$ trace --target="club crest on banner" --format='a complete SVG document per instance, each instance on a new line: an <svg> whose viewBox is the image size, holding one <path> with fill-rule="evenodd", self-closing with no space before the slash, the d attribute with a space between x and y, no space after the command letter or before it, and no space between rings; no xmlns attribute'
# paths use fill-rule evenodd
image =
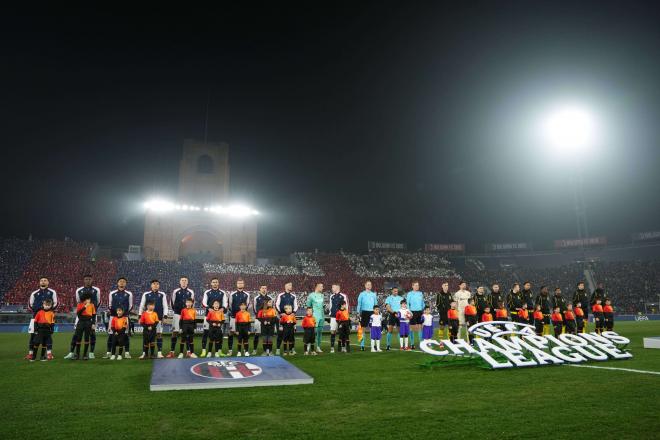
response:
<svg viewBox="0 0 660 440"><path fill-rule="evenodd" d="M257 376L262 373L262 368L254 364L240 361L221 360L217 361L207 361L198 363L192 366L189 370L195 375L207 378L216 379L242 379Z"/></svg>

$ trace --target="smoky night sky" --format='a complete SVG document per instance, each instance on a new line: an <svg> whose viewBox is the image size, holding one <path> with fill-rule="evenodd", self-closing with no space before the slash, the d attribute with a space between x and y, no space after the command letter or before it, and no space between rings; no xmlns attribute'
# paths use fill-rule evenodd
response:
<svg viewBox="0 0 660 440"><path fill-rule="evenodd" d="M184 138L203 138L206 102L210 95L208 139L229 143L232 199L246 202L262 211L258 235L259 255L272 255L317 248L365 250L367 240L404 241L415 247L427 242L465 244L478 251L483 242L533 241L540 247L554 239L577 237L570 177L579 174L583 180L590 234L625 240L630 232L660 229L660 15L654 2L504 2L447 4L443 2L352 2L269 8L198 10L188 14L125 16L82 11L65 16L3 16L2 21L2 102L0 119L3 173L2 236L71 237L116 246L142 243L143 223L141 203L155 194L175 198L181 149ZM561 99L577 100L594 110L602 131L596 146L578 160L552 159L530 132L536 114Z"/></svg>

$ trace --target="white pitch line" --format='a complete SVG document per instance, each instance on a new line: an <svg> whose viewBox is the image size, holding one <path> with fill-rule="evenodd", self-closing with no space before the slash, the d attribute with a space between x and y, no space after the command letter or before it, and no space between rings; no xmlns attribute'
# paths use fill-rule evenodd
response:
<svg viewBox="0 0 660 440"><path fill-rule="evenodd" d="M645 374L660 375L660 372L656 371L651 371L632 369L624 368L608 367L596 366L586 365L566 364L572 367L587 368L600 369L608 370L623 371L639 373Z"/></svg>

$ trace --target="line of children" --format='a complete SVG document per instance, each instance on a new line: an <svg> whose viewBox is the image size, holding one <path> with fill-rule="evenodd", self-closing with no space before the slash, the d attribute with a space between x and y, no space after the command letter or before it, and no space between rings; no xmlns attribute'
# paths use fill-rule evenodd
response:
<svg viewBox="0 0 660 440"><path fill-rule="evenodd" d="M52 347L52 335L54 330L55 316L52 309L53 301L50 299L45 299L42 305L42 309L38 311L34 318L34 322L36 334L32 341L31 350L33 354L29 359L30 362L33 362L37 356L39 347L42 346L41 361L48 361L53 359L51 349L47 349L47 347Z"/></svg>
<svg viewBox="0 0 660 440"><path fill-rule="evenodd" d="M459 324L459 316L457 308L456 310L457 304L455 301L451 301L450 308L447 313L447 316L449 324L450 336L450 340L453 344L458 336Z"/></svg>
<svg viewBox="0 0 660 440"><path fill-rule="evenodd" d="M143 326L143 352L139 359L143 360L149 356L152 358L156 358L156 335L159 322L158 314L154 311L156 302L150 301L146 305L147 309L142 314L139 319L139 323Z"/></svg>
<svg viewBox="0 0 660 440"><path fill-rule="evenodd" d="M112 335L108 335L111 340L111 353L110 360L121 360L127 348L127 342L128 338L127 334L128 330L128 318L124 314L123 307L116 307L116 316L112 316L110 321L109 326L112 331ZM119 348L118 355L117 352L117 348Z"/></svg>
<svg viewBox="0 0 660 440"><path fill-rule="evenodd" d="M554 331L554 336L557 337L561 335L562 334L563 326L563 320L562 315L560 309L560 307L555 307L551 316L551 320L553 325Z"/></svg>
<svg viewBox="0 0 660 440"><path fill-rule="evenodd" d="M614 310L612 305L610 299L606 299L603 308L604 326L607 331L612 331L614 324Z"/></svg>
<svg viewBox="0 0 660 440"><path fill-rule="evenodd" d="M225 320L225 316L218 299L212 302L212 308L207 312L206 321L208 323L209 327L207 335L207 347L202 347L207 350L206 357L208 358L212 357L214 352L216 357L225 357L224 353L222 352L223 340L223 327Z"/></svg>
<svg viewBox="0 0 660 440"><path fill-rule="evenodd" d="M406 351L410 351L411 349L409 345L410 321L412 317L412 313L407 307L407 302L405 299L400 302L399 319L399 323L400 349Z"/></svg>
<svg viewBox="0 0 660 440"><path fill-rule="evenodd" d="M596 333L600 334L604 327L604 313L601 299L597 299L595 303L592 307L592 311L593 313Z"/></svg>
<svg viewBox="0 0 660 440"><path fill-rule="evenodd" d="M75 331L76 346L74 360L80 359L81 344L84 345L83 355L82 360L88 360L88 353L92 329L96 319L96 308L91 301L91 296L85 295L77 305L76 310L78 321Z"/></svg>
<svg viewBox="0 0 660 440"><path fill-rule="evenodd" d="M381 352L380 346L380 342L382 335L382 316L380 313L380 308L377 306L375 306L369 320L370 333L371 343L371 352Z"/></svg>
<svg viewBox="0 0 660 440"><path fill-rule="evenodd" d="M477 324L478 320L477 315L477 309L475 305L475 301L472 297L468 302L464 309L464 314L467 328L469 329L471 326ZM469 341L472 345L475 336L468 332Z"/></svg>
<svg viewBox="0 0 660 440"><path fill-rule="evenodd" d="M244 356L250 357L249 346L250 322L251 316L247 309L247 304L243 302L239 306L239 311L235 315L236 331L238 334L238 339L237 356L240 357L243 351Z"/></svg>
<svg viewBox="0 0 660 440"><path fill-rule="evenodd" d="M481 321L484 322L489 322L493 321L493 315L492 315L490 306L486 306L484 309L484 312L481 317Z"/></svg>
<svg viewBox="0 0 660 440"><path fill-rule="evenodd" d="M262 309L258 311L257 318L261 324L261 335L263 339L263 348L265 356L272 356L273 341L276 323L277 323L277 312L273 306L273 299L269 299L264 302Z"/></svg>
<svg viewBox="0 0 660 440"><path fill-rule="evenodd" d="M534 313L533 314L535 330L536 335L541 336L544 334L544 317L543 313L541 309L541 305L537 304L535 307Z"/></svg>
<svg viewBox="0 0 660 440"><path fill-rule="evenodd" d="M340 303L340 307L335 316L336 321L338 326L339 346L340 352L346 353L350 351L350 317L346 302L345 300Z"/></svg>
<svg viewBox="0 0 660 440"><path fill-rule="evenodd" d="M433 315L431 314L430 307L426 306L423 311L422 318L422 340L429 340L433 338Z"/></svg>
<svg viewBox="0 0 660 440"><path fill-rule="evenodd" d="M283 354L285 356L289 355L293 355L293 349L295 345L295 335L296 317L292 310L291 305L285 305L284 310L280 317L280 323L282 330Z"/></svg>
<svg viewBox="0 0 660 440"><path fill-rule="evenodd" d="M315 340L316 320L313 314L313 307L306 307L306 314L302 321L302 325L304 334L303 339L304 349L305 347L304 355L309 355L311 349L312 355L317 355L315 348Z"/></svg>
<svg viewBox="0 0 660 440"><path fill-rule="evenodd" d="M583 333L585 329L585 316L583 308L582 310L581 302L577 302L574 309L576 322L576 331L579 333Z"/></svg>
<svg viewBox="0 0 660 440"><path fill-rule="evenodd" d="M567 303L566 308L563 314L565 330L566 333L572 334L576 334L576 328L577 328L575 316L573 309L572 303Z"/></svg>
<svg viewBox="0 0 660 440"><path fill-rule="evenodd" d="M186 350L185 356L191 358L197 358L197 356L194 352L194 334L196 327L196 310L193 306L194 302L192 298L186 298L185 302L185 306L182 310L181 308L180 317L181 339L179 344L180 346L180 352L178 356L179 360L184 357L184 346Z"/></svg>

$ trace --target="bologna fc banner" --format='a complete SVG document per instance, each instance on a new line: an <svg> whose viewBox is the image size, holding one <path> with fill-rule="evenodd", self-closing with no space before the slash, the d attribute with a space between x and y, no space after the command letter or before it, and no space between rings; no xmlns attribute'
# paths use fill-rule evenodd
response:
<svg viewBox="0 0 660 440"><path fill-rule="evenodd" d="M625 349L630 340L612 331L606 331L599 335L595 333L562 334L557 337L551 335L537 336L533 325L503 321L480 322L470 327L467 331L474 337L474 346L463 339L437 341L432 339L423 341L419 347L426 353L437 356L439 360L454 359L459 360L479 359L492 369L499 369L517 367L531 367L549 365L575 364L590 361L605 361L611 359L632 359L632 354Z"/></svg>
<svg viewBox="0 0 660 440"><path fill-rule="evenodd" d="M201 389L288 385L313 384L313 378L279 356L271 357L255 357L205 358L174 360L154 360L150 387L150 391Z"/></svg>
<svg viewBox="0 0 660 440"><path fill-rule="evenodd" d="M516 251L523 250L531 250L531 245L526 242L520 242L518 243L486 243L485 249L488 253L489 251L496 252Z"/></svg>
<svg viewBox="0 0 660 440"><path fill-rule="evenodd" d="M583 247L594 246L603 246L607 245L607 238L603 236L597 237L590 237L582 239L569 239L555 240L554 245L556 249L565 248Z"/></svg>
<svg viewBox="0 0 660 440"><path fill-rule="evenodd" d="M660 231L647 231L649 232L644 232L636 233L632 234L632 241L636 241L657 240L660 239Z"/></svg>
<svg viewBox="0 0 660 440"><path fill-rule="evenodd" d="M406 250L406 243L394 243L384 242L368 241L368 250Z"/></svg>
<svg viewBox="0 0 660 440"><path fill-rule="evenodd" d="M424 248L426 252L465 252L465 244L460 243L448 244L441 244L427 243Z"/></svg>

